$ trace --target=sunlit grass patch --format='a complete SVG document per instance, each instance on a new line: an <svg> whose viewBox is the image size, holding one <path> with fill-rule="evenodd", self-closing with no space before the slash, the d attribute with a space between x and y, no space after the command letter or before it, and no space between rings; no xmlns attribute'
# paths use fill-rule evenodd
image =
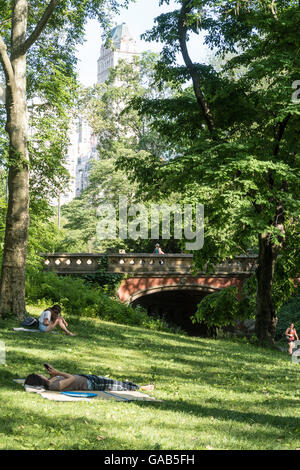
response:
<svg viewBox="0 0 300 470"><path fill-rule="evenodd" d="M6 345L7 365L1 366L0 413L0 449L170 449L294 449L300 447L300 421L298 384L300 376L300 367L292 363L287 354L275 350L259 348L252 345L236 341L195 338L105 322L95 319L75 319L69 317L70 327L79 335L73 338L61 334L23 333L14 333L12 329L17 324L12 320L0 321L0 338ZM51 362L56 368L73 373L94 373L124 380L128 379L140 384L154 382L156 387L152 394L163 402L139 402L125 403L104 401L69 403L51 402L33 394L25 393L21 387L13 382L12 378L23 377L32 372L43 373L43 362ZM38 314L37 309L30 309L31 313Z"/></svg>

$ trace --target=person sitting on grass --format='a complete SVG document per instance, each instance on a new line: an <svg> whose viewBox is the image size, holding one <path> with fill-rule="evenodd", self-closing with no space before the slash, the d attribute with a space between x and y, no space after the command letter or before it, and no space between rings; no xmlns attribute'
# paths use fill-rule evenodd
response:
<svg viewBox="0 0 300 470"><path fill-rule="evenodd" d="M59 326L66 334L72 336L76 336L67 329L68 323L60 315L61 311L61 307L58 305L54 305L54 306L43 311L39 318L39 329L43 332L49 332L54 330L56 326Z"/></svg>
<svg viewBox="0 0 300 470"><path fill-rule="evenodd" d="M50 376L50 379L40 374L31 374L26 377L25 381L25 385L34 386L41 386L47 390L54 391L91 391L89 390L102 391L106 390L113 391L134 391L138 390L149 391L154 390L154 385L152 384L140 386L128 381L123 382L107 378L102 376L79 374L75 375L59 371L54 368L49 364L43 364Z"/></svg>

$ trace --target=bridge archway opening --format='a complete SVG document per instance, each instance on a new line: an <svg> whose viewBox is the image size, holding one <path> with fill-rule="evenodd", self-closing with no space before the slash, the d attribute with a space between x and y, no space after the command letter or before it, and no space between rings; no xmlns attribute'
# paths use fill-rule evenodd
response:
<svg viewBox="0 0 300 470"><path fill-rule="evenodd" d="M146 310L149 316L159 317L162 318L170 325L181 328L192 336L208 336L209 333L206 325L197 323L192 323L191 317L197 312L197 306L201 300L215 290L211 289L173 288L175 289L160 289L156 291L148 293L140 293L131 299L130 305L134 308L141 306Z"/></svg>

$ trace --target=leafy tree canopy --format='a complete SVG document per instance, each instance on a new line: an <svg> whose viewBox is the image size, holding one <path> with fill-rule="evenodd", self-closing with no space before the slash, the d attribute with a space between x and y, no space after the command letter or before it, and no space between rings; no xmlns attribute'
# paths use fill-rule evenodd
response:
<svg viewBox="0 0 300 470"><path fill-rule="evenodd" d="M203 249L195 252L196 267L201 267L208 261L212 264L254 248L258 253L257 334L260 340L272 342L276 325L276 317L271 293L275 263L281 251L291 245L289 239L299 225L299 144L300 112L299 103L292 100L293 82L299 78L300 62L299 52L300 38L298 32L300 16L299 3L293 0L272 2L252 1L248 2L224 1L176 0L179 9L156 17L154 27L144 35L144 39L160 41L165 45L156 70L155 80L161 86L164 82L173 83L178 91L177 96L155 99L138 98L134 103L135 109L152 119L152 127L169 143L170 153L163 159L152 156L143 160L135 158L120 161L120 167L128 171L134 181L139 181L148 197L159 197L158 188L163 189L164 194L179 190L187 202L202 202L205 207L205 241ZM188 44L190 35L202 31L206 43L219 59L218 68L211 64L193 63L189 55ZM179 52L185 63L179 66L176 61ZM169 4L169 0L161 0L160 4Z"/></svg>

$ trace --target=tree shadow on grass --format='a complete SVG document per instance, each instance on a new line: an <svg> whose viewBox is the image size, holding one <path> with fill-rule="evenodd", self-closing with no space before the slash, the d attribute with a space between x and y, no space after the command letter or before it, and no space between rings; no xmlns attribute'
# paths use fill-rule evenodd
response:
<svg viewBox="0 0 300 470"><path fill-rule="evenodd" d="M201 353L206 352L211 355L215 355L222 352L232 358L239 360L245 360L245 354L248 354L247 361L257 365L258 359L260 363L270 364L270 362L275 364L278 359L282 359L282 353L268 348L260 348L250 345L245 345L226 340L218 340L208 339L202 340L198 338L183 337L170 333L165 333L158 331L144 329L139 327L116 324L109 324L105 323L105 329L99 325L91 325L89 320L82 319L81 324L87 325L84 338L78 338L79 341L92 340L98 341L101 337L106 339L108 346L112 342L116 341L128 344L131 348L140 350L142 348L155 351L159 347L160 353L164 351L169 353L171 349L175 352L193 355L198 355L200 350ZM165 339L166 344L161 341ZM248 355L251 354L251 359Z"/></svg>
<svg viewBox="0 0 300 470"><path fill-rule="evenodd" d="M132 442L126 432L127 425L133 426L133 423L124 417L124 422L118 422L118 426L123 426L124 438L119 440L109 436L105 442L96 442L95 426L102 425L101 417L104 411L109 409L113 413L120 413L123 408L132 406L136 409L135 418L139 422L139 408L152 410L152 420L150 425L154 432L160 433L163 425L164 435L180 434L180 425L186 430L186 424L181 424L180 416L188 419L195 418L191 424L191 434L197 436L197 432L207 432L209 437L209 433L214 434L214 428L217 421L217 431L219 435L228 433L235 437L236 443L248 440L253 443L253 449L264 440L270 442L275 440L275 436L279 437L294 431L300 427L299 417L291 416L284 417L277 414L272 415L254 411L231 410L227 402L225 407L215 406L212 402L199 403L174 399L166 400L162 402L145 402L137 401L130 404L113 402L77 403L59 403L49 401L35 394L25 393L20 386L20 394L16 395L15 400L13 394L9 399L0 422L0 431L12 438L16 433L16 427L27 426L31 423L39 427L30 430L30 435L27 439L39 444L42 435L46 448L59 437L58 447L61 448L65 433L72 435L72 443L68 442L66 449L79 449L82 445L81 439L77 433L77 429L89 442L83 445L87 448L117 449L132 448ZM71 416L70 411L78 406L81 416ZM26 401L26 407L20 407L21 393ZM93 418L84 416L86 410L93 412ZM285 400L278 402L278 408L282 409ZM86 431L82 431L83 419L86 425ZM174 412L174 417L171 418L170 412ZM212 418L216 421L206 421ZM100 432L105 434L105 428ZM19 432L22 437L22 428ZM143 413L140 419L144 419ZM95 427L91 431L90 426ZM36 406L32 403L36 401ZM245 425L245 429L240 427ZM64 435L61 439L60 434Z"/></svg>
<svg viewBox="0 0 300 470"><path fill-rule="evenodd" d="M18 339L18 343L26 346L51 343L51 345L62 345L66 347L75 344L88 345L88 341L103 342L102 346L121 345L126 345L133 350L139 350L143 349L155 352L159 347L159 353L165 353L170 354L170 350L175 354L183 354L193 356L206 353L212 356L218 354L231 357L233 359L244 361L247 353L247 362L257 364L257 362L268 364L272 363L276 364L277 356L274 358L270 357L269 350L259 349L253 346L250 351L249 344L245 351L242 344L231 342L229 343L225 340L203 340L196 338L184 337L167 333L148 330L138 327L116 324L105 323L104 327L98 320L94 324L92 319L79 319L77 323L79 329L77 338L71 338L61 333L57 335L53 335L50 333L26 333L1 330L1 339L11 339L11 335L15 335ZM11 320L10 325L14 324ZM251 358L248 356L251 352ZM281 352L279 357L282 358Z"/></svg>
<svg viewBox="0 0 300 470"><path fill-rule="evenodd" d="M279 392L287 393L289 384L284 380L286 372L277 369L273 371L266 371L262 368L248 366L243 370L235 370L236 365L231 363L220 366L219 361L213 361L209 359L198 361L182 361L178 358L168 366L162 365L155 365L155 361L163 360L167 363L168 356L151 354L151 363L145 363L142 375L131 366L131 380L137 383L148 379L154 375L154 379L157 384L177 383L178 387L182 387L185 380L187 385L192 387L196 380L198 386L209 386L226 391L231 391L246 395L252 391L258 391L269 384ZM71 353L69 358L62 356L56 348L57 358L53 359L53 351L50 351L52 355L47 355L47 349L43 348L38 357L36 353L31 353L30 346L25 354L16 350L13 353L13 362L14 372L3 368L1 383L14 387L13 378L24 377L31 373L47 374L43 366L43 362L50 362L59 370L73 374L88 373L91 363L81 358L79 365L77 359L73 359ZM103 364L100 369L96 368L90 372L99 375L110 374L113 378L125 380L128 376L126 370L121 373L117 370L112 370ZM187 366L187 370L180 366L182 363ZM9 359L11 352L7 355Z"/></svg>
<svg viewBox="0 0 300 470"><path fill-rule="evenodd" d="M253 424L254 423L266 426L271 426L280 430L284 428L291 430L295 430L299 428L300 424L300 418L293 416L284 417L284 416L266 414L255 412L247 412L232 410L225 408L221 409L217 407L203 405L201 404L186 402L175 400L163 400L163 402L136 402L136 406L146 407L155 407L156 411L173 411L177 413L183 413L197 417L207 417L222 420Z"/></svg>
<svg viewBox="0 0 300 470"><path fill-rule="evenodd" d="M145 363L143 367L143 376L135 374L129 378L137 383L146 376L152 377L154 373L158 383L167 383L170 379L174 381L186 380L188 384L200 378L201 384L221 388L225 391L234 391L247 394L255 387L263 386L269 382L275 383L278 389L286 389L285 370L277 368L272 371L263 368L264 364L276 364L276 359L271 358L269 354L264 360L261 356L261 351L255 351L255 347L251 347L251 358L237 351L234 343L219 342L211 346L205 341L193 340L194 344L181 343L182 337L167 334L168 339L171 343L163 344L161 340L166 337L164 333L156 332L114 324L93 325L92 320L81 320L80 324L85 336L69 337L62 334L58 335L39 333L14 333L13 331L1 330L1 339L7 340L10 350L7 355L9 361L11 356L15 371L15 376L10 378L20 377L34 372L44 374L43 362L51 362L57 369L74 374L85 373L85 368L89 369L88 361L82 357L78 366L79 359L74 360L72 352L68 353L68 348L77 349L84 352L89 348L89 341L92 340L103 349L119 348L124 351L145 352ZM100 373L96 370L90 372L101 375L108 373L113 377L123 379L127 378L127 372L122 372L123 377L119 377L120 372L111 370L103 365ZM170 360L170 367L159 365L163 361L166 365ZM295 378L300 375L300 370L295 370ZM83 330L87 324L87 331ZM187 360L184 356L190 356ZM42 352L35 351L31 353L34 349Z"/></svg>

